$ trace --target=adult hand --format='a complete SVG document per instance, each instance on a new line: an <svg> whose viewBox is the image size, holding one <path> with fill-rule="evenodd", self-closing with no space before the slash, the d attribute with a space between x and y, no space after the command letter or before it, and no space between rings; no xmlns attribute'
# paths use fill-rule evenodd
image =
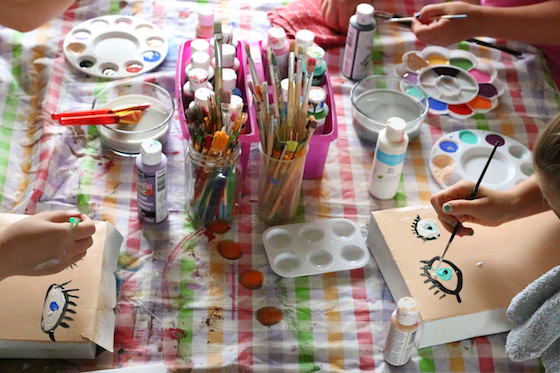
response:
<svg viewBox="0 0 560 373"><path fill-rule="evenodd" d="M450 187L433 195L430 201L437 214L440 221L446 230L452 232L456 223L473 223L490 226L497 226L511 220L510 212L515 199L510 191L497 191L481 186L479 188L475 199L471 200L466 199L470 196L475 183L463 180ZM474 229L462 225L457 234L461 236L474 234Z"/></svg>
<svg viewBox="0 0 560 373"><path fill-rule="evenodd" d="M354 14L357 6L362 3L367 2L366 0L322 0L321 5L321 13L327 25L333 29L341 33L346 33L347 31L350 17Z"/></svg>
<svg viewBox="0 0 560 373"><path fill-rule="evenodd" d="M92 236L95 232L95 224L86 216L79 213L64 211L50 211L37 214L23 219L7 227L0 232L0 255L2 259L0 263L0 279L15 275L21 275L38 276L56 273L60 271L84 257L88 248L93 244ZM69 221L70 217L79 217L82 221L74 228Z"/></svg>
<svg viewBox="0 0 560 373"><path fill-rule="evenodd" d="M419 13L419 17L412 22L412 30L418 39L429 44L445 46L454 43L476 36L480 21L481 6L471 4L461 1L454 1L450 2L427 5L422 8ZM439 16L447 14L465 14L469 17L462 19L438 19Z"/></svg>

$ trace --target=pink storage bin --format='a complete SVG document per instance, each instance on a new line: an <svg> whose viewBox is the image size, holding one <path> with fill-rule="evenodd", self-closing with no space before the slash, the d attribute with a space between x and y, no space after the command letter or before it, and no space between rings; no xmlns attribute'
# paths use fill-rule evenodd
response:
<svg viewBox="0 0 560 373"><path fill-rule="evenodd" d="M323 86L327 92L326 103L329 107L329 112L321 134L314 134L310 141L304 172L303 179L317 179L322 177L325 164L329 148L331 142L337 139L338 135L338 128L335 103L330 80L328 72L325 72L325 82ZM261 82L265 80L264 63L266 54L260 43L249 43L251 54L254 60L258 77ZM259 129L257 121L257 115L251 97L248 112L253 132L251 137L247 137L255 142L259 142ZM249 66L245 64L245 78L246 92L249 92L247 83L251 78ZM248 59L245 55L245 63L248 64Z"/></svg>
<svg viewBox="0 0 560 373"><path fill-rule="evenodd" d="M239 70L237 73L237 82L236 86L241 90L244 102L249 111L248 116L249 118L245 124L239 138L241 145L241 150L240 161L243 174L247 168L251 143L259 141L258 134L255 130L256 126L256 122L250 120L256 115L253 104L249 105L249 98L251 96L246 94L248 91L245 80L244 70L247 63L243 42L238 42L236 49L237 51L237 57L240 62ZM183 97L182 89L183 85L186 81L185 67L189 64L191 55L190 44L192 40L188 40L180 45L176 67L175 94L179 111L179 119L183 135L185 139L189 139L189 134L185 116L186 103ZM250 113L252 108L253 114Z"/></svg>

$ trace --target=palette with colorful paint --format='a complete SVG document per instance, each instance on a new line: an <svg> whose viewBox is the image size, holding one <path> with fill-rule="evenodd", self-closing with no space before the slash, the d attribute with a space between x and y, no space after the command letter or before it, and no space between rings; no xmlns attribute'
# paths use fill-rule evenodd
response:
<svg viewBox="0 0 560 373"><path fill-rule="evenodd" d="M168 52L168 43L162 31L157 26L137 17L114 15L99 17L83 22L73 28L65 38L63 49L64 54L68 62L81 71L93 76L114 79L133 76L152 70L162 63Z"/></svg>
<svg viewBox="0 0 560 373"><path fill-rule="evenodd" d="M284 225L271 227L263 233L263 241L269 262L273 271L282 277L295 277L360 268L368 262L370 255L360 231L359 226L351 220L340 218L324 219L309 223Z"/></svg>
<svg viewBox="0 0 560 373"><path fill-rule="evenodd" d="M479 59L471 53L461 50L449 50L445 48L435 46L431 46L419 51L413 51L406 53L403 57L403 63L395 66L395 72L401 79L401 89L416 99L421 99L428 97L430 112L436 114L446 114L458 118L467 118L477 113L492 111L498 105L498 97L503 94L504 86L497 77L497 73L493 66Z"/></svg>
<svg viewBox="0 0 560 373"><path fill-rule="evenodd" d="M430 169L435 180L443 188L448 187L463 179L476 182L495 144L503 142L503 145L498 146L481 184L492 189L503 190L511 188L534 173L532 165L532 155L530 150L519 142L509 137L494 132L482 130L461 130L444 135L433 146L430 156Z"/></svg>

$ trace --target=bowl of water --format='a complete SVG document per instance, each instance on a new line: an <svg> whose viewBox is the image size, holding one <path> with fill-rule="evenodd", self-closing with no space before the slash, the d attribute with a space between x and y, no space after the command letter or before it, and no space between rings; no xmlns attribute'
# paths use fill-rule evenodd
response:
<svg viewBox="0 0 560 373"><path fill-rule="evenodd" d="M426 96L420 94L412 95L406 93L408 88L407 83L399 79L382 75L372 75L355 84L351 91L353 125L359 137L363 140L376 143L379 132L386 126L386 121L392 117L402 118L406 123L406 131L411 141L420 133L420 128L428 112L428 100Z"/></svg>

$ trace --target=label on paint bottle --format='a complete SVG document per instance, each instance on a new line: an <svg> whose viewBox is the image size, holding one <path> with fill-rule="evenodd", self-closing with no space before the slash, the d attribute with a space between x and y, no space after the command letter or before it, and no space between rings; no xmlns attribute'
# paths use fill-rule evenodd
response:
<svg viewBox="0 0 560 373"><path fill-rule="evenodd" d="M138 191L138 209L143 221L150 223L159 223L167 218L168 213L167 204L166 170L166 169L165 167L153 173L148 173L138 169L138 181L137 185Z"/></svg>
<svg viewBox="0 0 560 373"><path fill-rule="evenodd" d="M378 149L375 155L376 162L374 164L372 174L372 182L379 183L384 183L388 184L393 183L398 183L401 173L404 160L406 156L406 152L401 154L388 154Z"/></svg>
<svg viewBox="0 0 560 373"><path fill-rule="evenodd" d="M414 346L414 342L417 330L411 332L399 330L395 328L391 328L389 331L386 342L386 348L384 351L384 359L390 364L396 366L401 366L407 363L411 356Z"/></svg>

